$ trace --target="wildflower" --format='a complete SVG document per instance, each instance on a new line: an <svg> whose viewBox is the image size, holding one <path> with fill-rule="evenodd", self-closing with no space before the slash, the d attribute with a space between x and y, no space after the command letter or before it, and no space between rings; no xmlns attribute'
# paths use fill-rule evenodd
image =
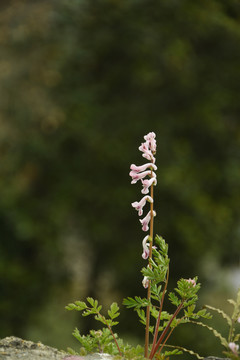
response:
<svg viewBox="0 0 240 360"><path fill-rule="evenodd" d="M235 342L230 342L228 345L231 351L236 355L238 354L239 347L240 346L234 343Z"/></svg>
<svg viewBox="0 0 240 360"><path fill-rule="evenodd" d="M138 203L137 201L132 203L131 205L138 211L138 215L141 216L143 213L143 208L148 200L151 203L153 203L153 200L151 196L145 195L147 196L144 196Z"/></svg>
<svg viewBox="0 0 240 360"><path fill-rule="evenodd" d="M143 142L139 148L139 150L143 152L142 156L147 159L155 163L155 159L154 155L156 151L156 143L155 136L156 136L154 132L151 132L144 136L144 138L146 141L144 144Z"/></svg>
<svg viewBox="0 0 240 360"><path fill-rule="evenodd" d="M148 171L141 172L137 173L139 172L132 171L131 170L130 175L132 178L131 184L135 184L138 180L142 179L148 175L151 175L151 170L146 170Z"/></svg>
<svg viewBox="0 0 240 360"><path fill-rule="evenodd" d="M147 215L142 219L138 220L141 222L142 226L142 230L144 231L148 231L149 227L148 225L151 219L152 213L150 210ZM153 212L153 216L156 216L156 212L154 210Z"/></svg>
<svg viewBox="0 0 240 360"><path fill-rule="evenodd" d="M157 170L157 166L155 164L151 163L146 163L146 164L139 166L137 166L134 164L131 165L130 168L132 170L135 172L140 172L144 171L148 168L151 168L156 171Z"/></svg>
<svg viewBox="0 0 240 360"><path fill-rule="evenodd" d="M154 172L153 174L154 176L150 179L149 180L145 179L146 180L141 180L143 185L143 189L140 191L144 194L150 193L149 192L149 186L150 188L152 184L155 185L157 184L156 174Z"/></svg>
<svg viewBox="0 0 240 360"><path fill-rule="evenodd" d="M145 259L147 259L149 256L149 244L147 243L149 236L147 235L143 240L142 242L143 248L142 258Z"/></svg>
<svg viewBox="0 0 240 360"><path fill-rule="evenodd" d="M142 281L143 286L144 288L148 288L149 284L149 280L145 275Z"/></svg>
<svg viewBox="0 0 240 360"><path fill-rule="evenodd" d="M153 162L154 163L155 163L155 159L156 160L148 146L148 144L144 143L143 142L139 148L139 150L143 152L142 156L148 160Z"/></svg>
<svg viewBox="0 0 240 360"><path fill-rule="evenodd" d="M238 317L237 322L240 323L240 317Z"/></svg>
<svg viewBox="0 0 240 360"><path fill-rule="evenodd" d="M152 152L155 153L156 151L156 142L155 138L156 136L154 132L150 132L150 133L144 136L144 139L147 141Z"/></svg>
<svg viewBox="0 0 240 360"><path fill-rule="evenodd" d="M186 280L188 283L192 284L193 287L197 286L196 285L196 281L194 279L188 278L190 279Z"/></svg>

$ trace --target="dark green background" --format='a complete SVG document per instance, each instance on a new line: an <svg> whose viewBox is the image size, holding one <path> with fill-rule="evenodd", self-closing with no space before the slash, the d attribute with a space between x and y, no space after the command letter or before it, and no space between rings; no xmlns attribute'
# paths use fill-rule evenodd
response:
<svg viewBox="0 0 240 360"><path fill-rule="evenodd" d="M143 235L136 212L130 203L140 198L140 185L130 185L129 168L131 163L142 164L143 160L138 148L146 133L153 130L157 136L158 185L155 192L155 207L157 214L154 230L168 241L171 260L171 288L178 278L198 275L203 287L200 305L207 301L216 306L224 306L229 295L234 296L239 285L240 153L240 1L142 0L73 0L37 1L2 1L0 7L0 229L1 233L0 254L0 336L16 335L42 341L62 349L72 344L71 331L77 325L83 332L95 325L63 310L67 303L90 295L99 298L106 306L113 301L121 302L123 297L143 294L140 270L144 263L141 257L141 243ZM197 330L186 326L186 330L179 330L176 342L200 351L204 355L222 353L218 342L205 331L198 335ZM135 339L143 333L136 316L123 308L120 335Z"/></svg>

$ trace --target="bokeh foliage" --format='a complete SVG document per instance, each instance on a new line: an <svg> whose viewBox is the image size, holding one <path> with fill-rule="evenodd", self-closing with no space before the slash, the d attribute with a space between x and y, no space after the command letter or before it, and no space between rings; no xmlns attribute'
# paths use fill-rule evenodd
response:
<svg viewBox="0 0 240 360"><path fill-rule="evenodd" d="M63 238L73 232L77 238L84 238L92 254L87 295L95 296L106 273L111 273L114 278L111 290L121 297L134 295L141 290L141 231L137 216L129 204L141 196L136 187L131 187L128 173L130 163L140 164L142 160L137 149L145 132L154 131L157 135L158 148L157 159L159 183L156 190L156 232L165 237L170 247L172 277L201 275L202 259L208 255L214 256L221 265L239 264L240 140L239 102L240 84L240 5L238 1L144 0L86 0L24 1L3 1L0 6L0 151L1 155L0 178L0 221L1 231L0 258L1 320L0 337L12 334L23 335L29 317L43 304L47 302L53 287L67 289L72 280L71 271L64 261ZM132 323L128 331L136 327Z"/></svg>

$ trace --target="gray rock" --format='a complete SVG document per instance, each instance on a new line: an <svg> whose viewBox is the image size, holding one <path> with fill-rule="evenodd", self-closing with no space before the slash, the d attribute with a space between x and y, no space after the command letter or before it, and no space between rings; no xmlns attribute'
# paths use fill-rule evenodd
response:
<svg viewBox="0 0 240 360"><path fill-rule="evenodd" d="M46 346L40 343L36 343L29 341L23 340L17 337L11 336L0 340L0 360L15 360L19 359L28 360L63 360L67 354L56 349L48 346Z"/></svg>
<svg viewBox="0 0 240 360"><path fill-rule="evenodd" d="M90 354L86 356L76 356L70 355L64 358L64 360L110 360L114 359L110 356L112 355L101 353L97 353L93 354Z"/></svg>
<svg viewBox="0 0 240 360"><path fill-rule="evenodd" d="M205 360L229 360L231 359L225 358L220 358L212 356L202 359Z"/></svg>
<svg viewBox="0 0 240 360"><path fill-rule="evenodd" d="M40 342L36 343L29 341L27 341L17 337L11 336L0 340L0 360L16 360L20 359L25 360L112 360L112 357L108 354L98 354L98 353L85 356L84 357L80 356L70 355L62 351L56 349L49 346L44 345Z"/></svg>
<svg viewBox="0 0 240 360"><path fill-rule="evenodd" d="M44 345L41 343L36 343L12 336L0 340L0 360L16 360L20 359L25 360L112 360L113 358L108 354L104 354L100 353L92 354L85 356L81 356L71 355L64 352L56 349L49 346ZM221 358L215 357L210 356L203 359L206 360L231 360L226 358L225 359Z"/></svg>

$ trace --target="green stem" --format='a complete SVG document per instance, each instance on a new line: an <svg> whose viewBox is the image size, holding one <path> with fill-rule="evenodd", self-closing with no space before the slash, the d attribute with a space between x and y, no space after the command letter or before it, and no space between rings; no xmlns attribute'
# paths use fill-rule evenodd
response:
<svg viewBox="0 0 240 360"><path fill-rule="evenodd" d="M229 331L228 342L229 344L232 340L233 332L233 319L231 319L231 325Z"/></svg>
<svg viewBox="0 0 240 360"><path fill-rule="evenodd" d="M108 327L109 331L110 331L114 341L118 349L120 356L122 356L122 353L120 349L119 345L115 336L110 325L106 322L104 321L106 326ZM98 312L98 315L104 320L106 319Z"/></svg>
<svg viewBox="0 0 240 360"><path fill-rule="evenodd" d="M182 308L183 306L184 301L183 299L181 303L178 307L175 312L172 316L168 323L168 324L162 333L154 348L153 347L150 355L149 358L151 360L153 358L162 342L168 331L170 327L172 322L174 319L178 314Z"/></svg>
<svg viewBox="0 0 240 360"><path fill-rule="evenodd" d="M167 341L176 327L179 325L184 318L184 317L180 319L179 320L176 325L176 326L172 328L170 332L169 332L162 345L158 352L160 354Z"/></svg>
<svg viewBox="0 0 240 360"><path fill-rule="evenodd" d="M156 343L158 334L158 330L160 325L161 316L163 305L165 295L168 283L169 273L169 268L168 266L167 275L163 292L161 301L160 302L160 307L157 320L156 322L154 336L152 347L152 349L154 348ZM151 357L151 352L150 355Z"/></svg>
<svg viewBox="0 0 240 360"><path fill-rule="evenodd" d="M149 333L150 317L150 305L148 305L146 311L146 320L145 339L145 352L144 354L145 358L148 358L149 337ZM154 220L153 211L153 201L150 205L151 216L150 225L150 237L151 239L149 249L149 267L151 268L152 266L150 262L150 260L152 259L152 255L153 235L153 224ZM147 296L148 301L152 300L151 299L151 283L149 280ZM153 200L153 185L151 185L150 195Z"/></svg>

